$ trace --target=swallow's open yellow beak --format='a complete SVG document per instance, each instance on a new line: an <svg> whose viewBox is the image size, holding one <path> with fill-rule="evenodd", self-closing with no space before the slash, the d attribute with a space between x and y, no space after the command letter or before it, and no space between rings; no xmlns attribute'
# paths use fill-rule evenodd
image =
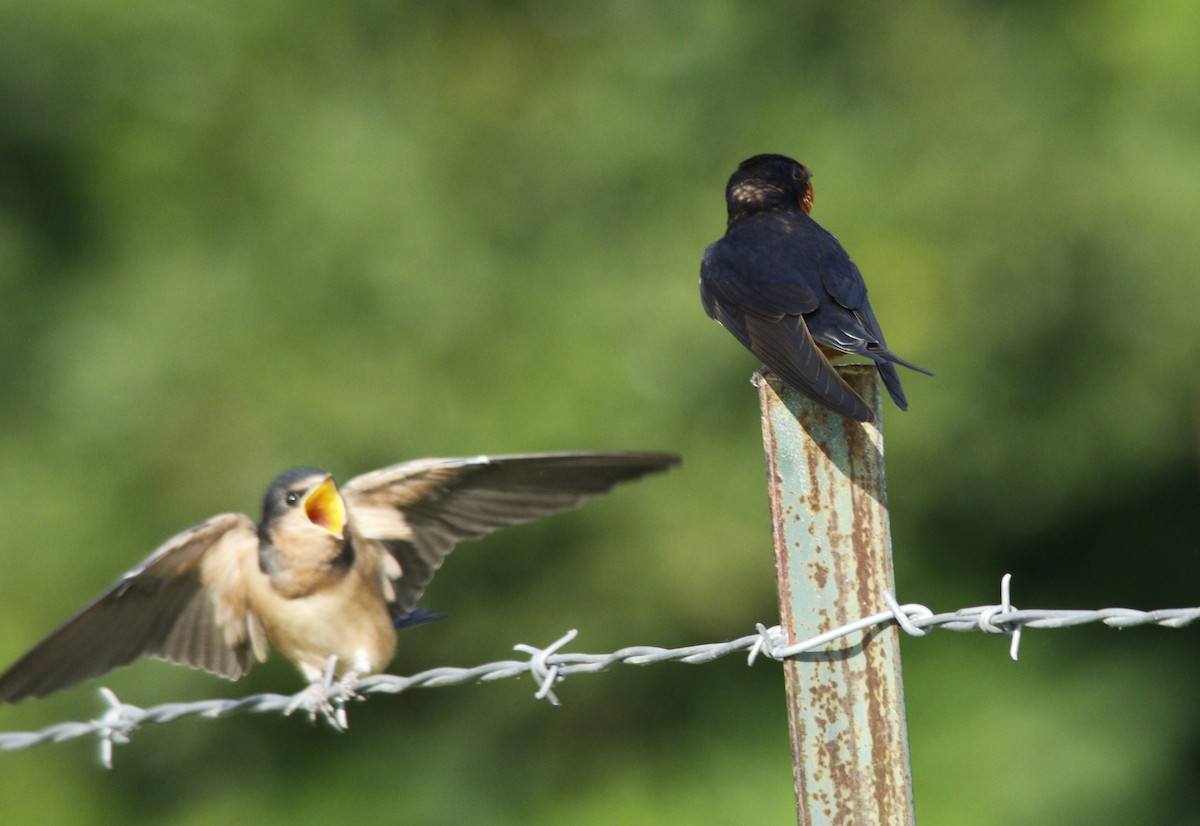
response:
<svg viewBox="0 0 1200 826"><path fill-rule="evenodd" d="M304 512L311 523L326 531L339 540L343 539L346 522L346 512L344 503L331 476L327 476L324 480L309 492L303 501Z"/></svg>

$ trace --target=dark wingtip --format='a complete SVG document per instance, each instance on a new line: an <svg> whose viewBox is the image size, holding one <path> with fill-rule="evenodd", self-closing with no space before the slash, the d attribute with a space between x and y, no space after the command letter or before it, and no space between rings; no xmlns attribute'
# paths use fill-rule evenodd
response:
<svg viewBox="0 0 1200 826"><path fill-rule="evenodd" d="M822 400L818 400L821 404L839 414L856 421L864 423L873 421L874 417L874 413L866 403L856 394L854 394L854 400L858 403L835 407L826 403Z"/></svg>
<svg viewBox="0 0 1200 826"><path fill-rule="evenodd" d="M838 377L839 384L823 393L804 384L792 381L780 374L780 372L768 366L757 372L769 380L773 379L817 404L838 414L856 421L865 423L874 420L874 414L864 400ZM833 390L837 390L836 397Z"/></svg>
<svg viewBox="0 0 1200 826"><path fill-rule="evenodd" d="M870 422L874 419L874 415L870 409L866 407L864 402L864 410L856 414L846 414L848 418L864 423Z"/></svg>

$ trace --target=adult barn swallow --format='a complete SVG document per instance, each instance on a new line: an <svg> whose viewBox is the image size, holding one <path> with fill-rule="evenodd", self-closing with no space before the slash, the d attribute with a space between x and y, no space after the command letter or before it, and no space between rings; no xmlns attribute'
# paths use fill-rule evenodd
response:
<svg viewBox="0 0 1200 826"><path fill-rule="evenodd" d="M339 490L330 474L311 468L295 468L277 477L266 491L258 524L242 513L220 514L171 538L86 607L38 643L0 677L0 703L44 696L148 655L198 667L235 680L267 656L269 640L316 686L332 656L336 656L335 675L344 680L383 670L393 657L397 628L423 621L428 613L415 608L418 599L455 544L577 506L623 482L679 464L680 458L668 453L559 453L421 460L394 465L353 478Z"/></svg>
<svg viewBox="0 0 1200 826"><path fill-rule="evenodd" d="M805 166L786 156L763 153L741 163L728 181L726 192L728 219L726 235L706 248L701 265L700 290L704 309L794 390L841 414L863 422L873 417L867 405L834 370L828 359L851 353L873 360L893 401L904 411L908 405L894 364L932 375L929 371L908 362L889 350L869 302L862 274L838 241L809 216L814 201L811 174Z"/></svg>

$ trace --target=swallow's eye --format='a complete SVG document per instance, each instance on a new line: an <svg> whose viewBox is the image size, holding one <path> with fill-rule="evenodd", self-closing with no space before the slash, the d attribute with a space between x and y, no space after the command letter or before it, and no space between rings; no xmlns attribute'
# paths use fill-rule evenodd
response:
<svg viewBox="0 0 1200 826"><path fill-rule="evenodd" d="M289 491L285 497L286 504L290 506L295 506L300 501L301 497L300 493L295 491Z"/></svg>

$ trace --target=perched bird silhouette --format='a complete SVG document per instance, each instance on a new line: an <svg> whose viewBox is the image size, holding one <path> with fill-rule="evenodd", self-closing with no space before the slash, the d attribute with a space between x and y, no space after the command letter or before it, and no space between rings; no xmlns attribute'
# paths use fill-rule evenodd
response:
<svg viewBox="0 0 1200 826"><path fill-rule="evenodd" d="M862 274L838 241L810 217L814 197L808 168L784 155L762 154L742 162L726 184L728 222L725 236L707 247L701 263L700 289L703 308L788 385L824 406L858 421L868 421L873 416L868 406L834 370L828 358L849 354L864 356L874 362L891 397L902 411L908 408L895 363L931 376L931 372L904 360L889 350L870 304Z"/></svg>
<svg viewBox="0 0 1200 826"><path fill-rule="evenodd" d="M332 656L337 658L334 674L345 682L383 670L393 657L397 629L437 617L414 606L454 545L576 506L622 483L681 463L673 454L583 452L418 460L391 466L353 478L338 490L330 474L311 468L296 468L279 475L266 491L258 524L242 513L220 514L171 538L133 570L26 653L0 677L0 703L44 696L148 655L196 667L236 680L267 655L270 640L316 688Z"/></svg>

